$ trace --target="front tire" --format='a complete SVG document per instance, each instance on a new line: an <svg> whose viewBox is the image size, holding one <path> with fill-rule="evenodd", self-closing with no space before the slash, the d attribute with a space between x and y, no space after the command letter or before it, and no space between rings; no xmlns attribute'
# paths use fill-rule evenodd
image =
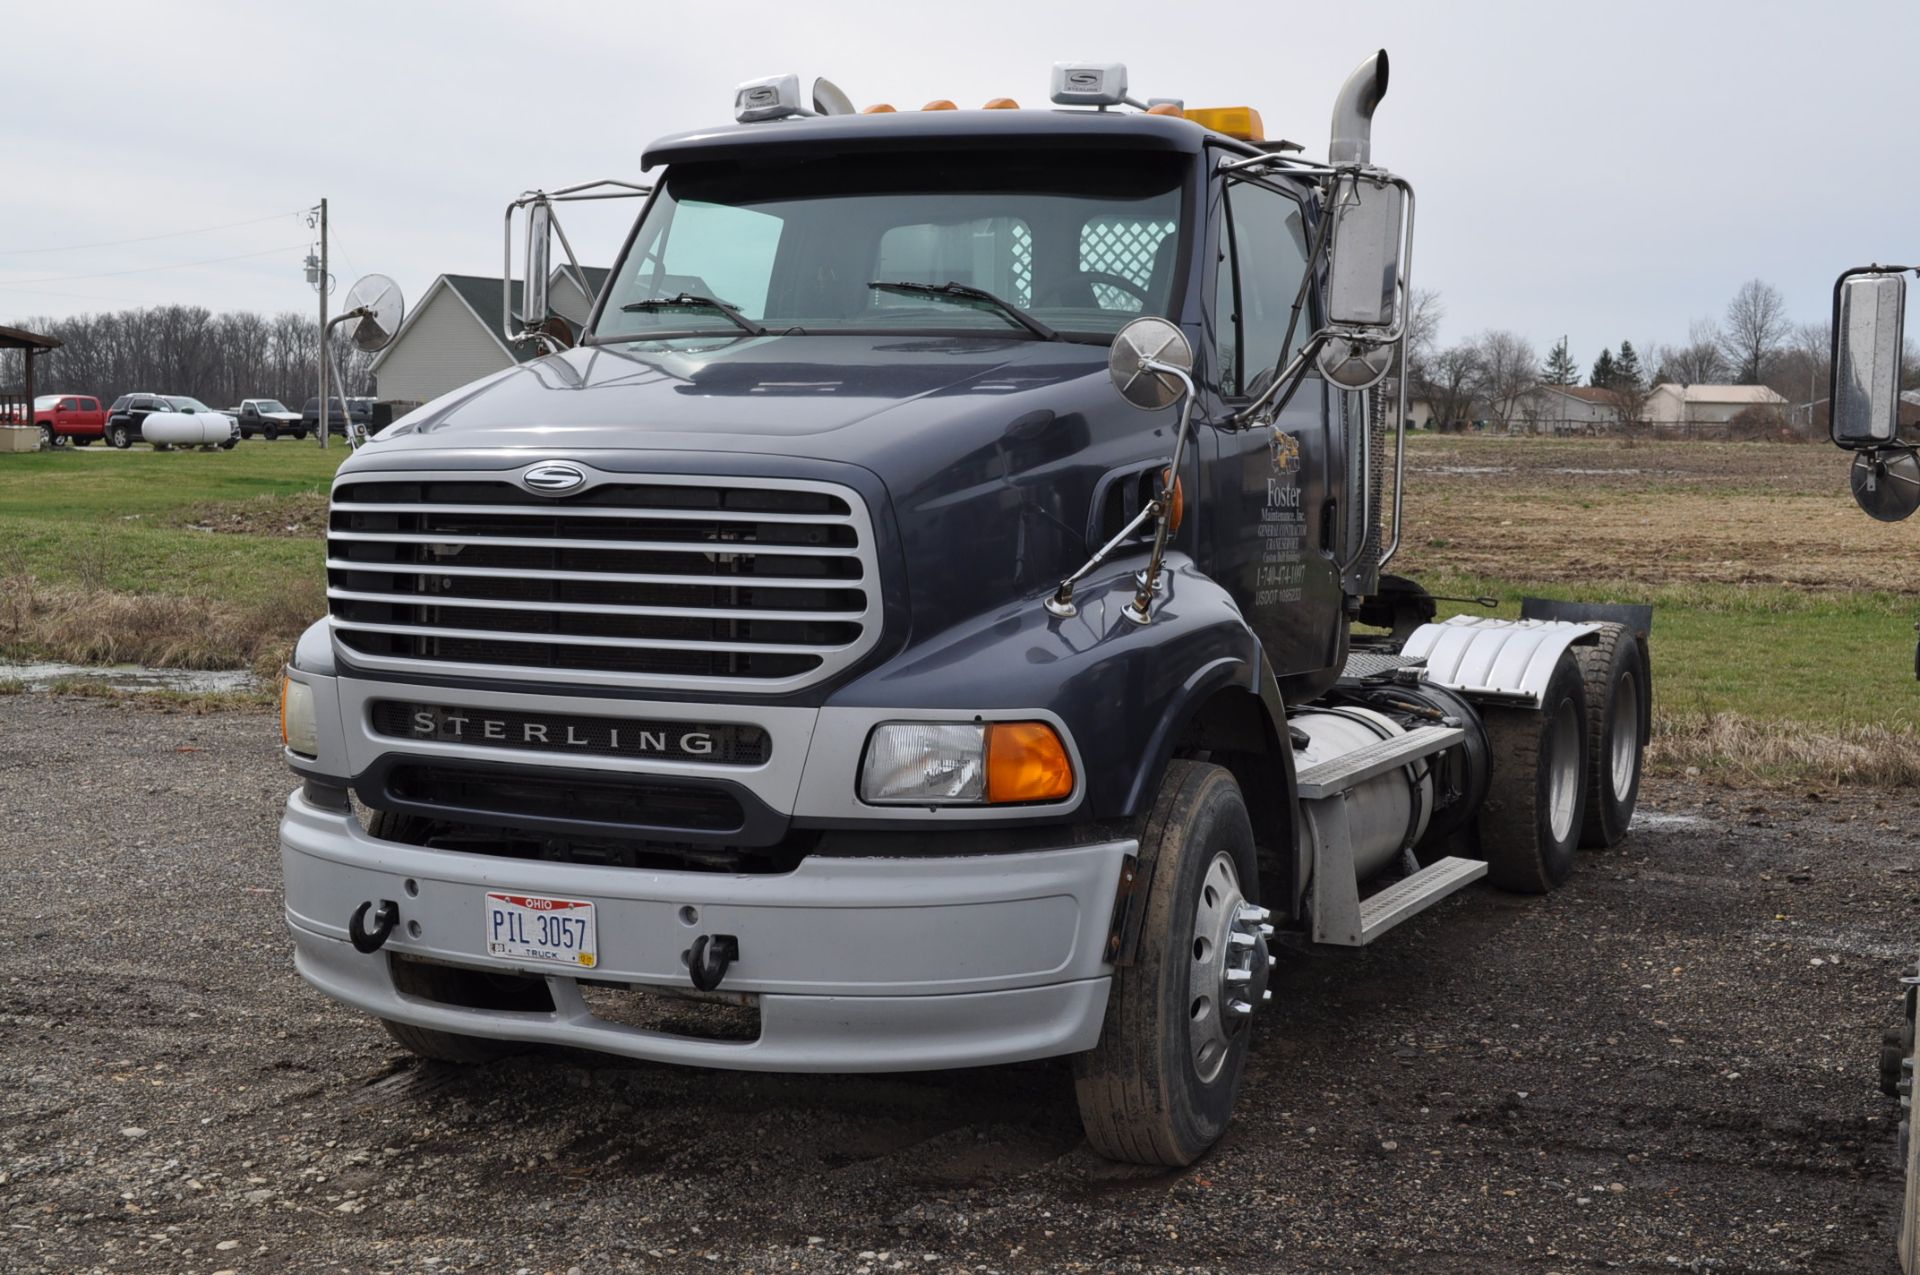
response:
<svg viewBox="0 0 1920 1275"><path fill-rule="evenodd" d="M108 431L108 440L111 446L118 450L126 450L130 448L132 440L127 425L115 425Z"/></svg>
<svg viewBox="0 0 1920 1275"><path fill-rule="evenodd" d="M1269 956L1257 933L1257 872L1253 837L1244 799L1230 772L1217 765L1177 760L1170 763L1142 837L1141 864L1151 875L1136 905L1145 908L1134 961L1114 971L1099 1045L1075 1059L1076 1096L1089 1143L1096 1152L1115 1161L1183 1167L1199 1158L1220 1138L1230 1118L1247 1055L1252 1013L1263 1000Z"/></svg>
<svg viewBox="0 0 1920 1275"><path fill-rule="evenodd" d="M1569 651L1561 654L1538 708L1483 707L1481 711L1491 749L1492 767L1488 792L1479 817L1480 845L1489 865L1488 879L1499 888L1520 893L1545 894L1570 876L1585 810L1588 735L1584 681L1577 658Z"/></svg>
<svg viewBox="0 0 1920 1275"><path fill-rule="evenodd" d="M1611 623L1600 631L1596 644L1573 649L1584 680L1588 722L1588 758L1585 813L1580 840L1581 846L1597 848L1613 847L1626 837L1636 805L1649 722L1650 682L1644 652L1634 633L1622 626Z"/></svg>

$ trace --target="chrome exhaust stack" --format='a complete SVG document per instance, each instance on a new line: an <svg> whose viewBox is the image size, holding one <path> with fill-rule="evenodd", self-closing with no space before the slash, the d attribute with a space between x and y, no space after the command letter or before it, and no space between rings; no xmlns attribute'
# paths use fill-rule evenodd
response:
<svg viewBox="0 0 1920 1275"><path fill-rule="evenodd" d="M1332 116L1328 161L1330 165L1369 165L1371 161L1371 121L1375 110L1387 91L1389 74L1389 57L1384 48L1359 65L1348 78L1337 95Z"/></svg>

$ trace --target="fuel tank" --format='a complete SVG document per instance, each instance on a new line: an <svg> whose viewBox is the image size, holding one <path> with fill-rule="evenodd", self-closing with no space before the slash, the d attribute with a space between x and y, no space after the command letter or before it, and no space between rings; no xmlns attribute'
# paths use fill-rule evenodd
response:
<svg viewBox="0 0 1920 1275"><path fill-rule="evenodd" d="M1435 803L1431 767L1423 762L1389 771L1359 784L1345 794L1356 879L1364 880L1394 861L1404 847L1415 845L1424 834ZM1372 709L1354 706L1310 710L1290 715L1288 724L1305 732L1309 743L1294 755L1298 771L1406 732L1390 716Z"/></svg>

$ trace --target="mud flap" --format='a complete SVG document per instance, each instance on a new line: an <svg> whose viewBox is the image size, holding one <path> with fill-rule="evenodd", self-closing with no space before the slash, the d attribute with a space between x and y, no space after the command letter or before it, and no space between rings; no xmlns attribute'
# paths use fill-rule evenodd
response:
<svg viewBox="0 0 1920 1275"><path fill-rule="evenodd" d="M1593 603L1571 602L1525 596L1521 602L1521 618L1525 620L1555 620L1559 621L1619 623L1635 634L1644 651L1648 643L1654 609L1648 604Z"/></svg>

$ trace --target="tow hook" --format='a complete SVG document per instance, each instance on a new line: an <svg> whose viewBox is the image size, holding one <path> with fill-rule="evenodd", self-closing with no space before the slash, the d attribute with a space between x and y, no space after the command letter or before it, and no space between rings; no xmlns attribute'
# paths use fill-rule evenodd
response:
<svg viewBox="0 0 1920 1275"><path fill-rule="evenodd" d="M740 958L738 939L731 935L703 935L696 938L686 956L691 979L696 989L711 993L719 988L731 964Z"/></svg>
<svg viewBox="0 0 1920 1275"><path fill-rule="evenodd" d="M375 905L370 901L363 902L354 912L349 923L349 936L354 948L362 954L372 954L382 947L399 923L398 904L392 900L381 900L374 918L374 927L370 932L365 926L366 915Z"/></svg>

